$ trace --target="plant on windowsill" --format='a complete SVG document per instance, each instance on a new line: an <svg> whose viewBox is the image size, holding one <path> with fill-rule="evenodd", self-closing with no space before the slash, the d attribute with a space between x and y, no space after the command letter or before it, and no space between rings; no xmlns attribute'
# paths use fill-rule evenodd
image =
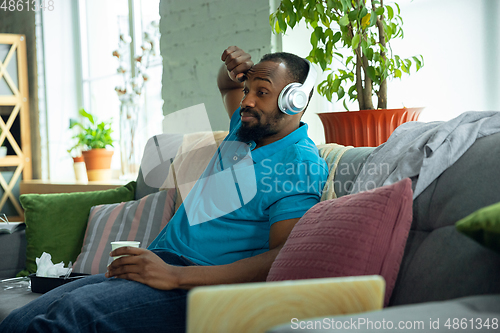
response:
<svg viewBox="0 0 500 333"><path fill-rule="evenodd" d="M83 108L79 110L79 115L85 119L83 123L74 119L70 119L70 129L77 127L80 131L72 138L77 140L76 144L68 151L81 150L87 171L88 180L92 181L107 180L111 178L111 159L113 154L112 150L106 149L113 146L114 141L111 136L113 131L111 127L111 121L96 123L94 116L87 112Z"/></svg>
<svg viewBox="0 0 500 333"><path fill-rule="evenodd" d="M423 108L387 110L387 80L394 78L401 78L403 73L410 74L411 68L415 67L417 72L423 65L423 59L421 55L405 59L393 54L390 41L397 38L403 38L403 21L400 15L400 6L396 3L385 5L383 0L282 0L276 11L270 15L270 23L275 33L285 33L288 27L292 28L303 19L313 30L310 39L312 50L307 58L329 73L326 79L318 85L318 92L331 101L335 94L338 100L342 100L347 111L346 100L357 101L360 112L332 112L319 114L325 128L326 141L355 146L366 145L376 146L385 141L395 128L403 122L416 120ZM375 128L370 130L365 127L374 120L389 121L388 128L383 124L376 124ZM341 68L329 68L334 59L341 63ZM350 51L348 55L337 52L342 48ZM373 96L377 96L377 109L373 103ZM393 114L399 115L401 119L395 122ZM358 136L365 133L365 139ZM349 123L349 118L353 118L353 123ZM346 133L351 128L354 133Z"/></svg>

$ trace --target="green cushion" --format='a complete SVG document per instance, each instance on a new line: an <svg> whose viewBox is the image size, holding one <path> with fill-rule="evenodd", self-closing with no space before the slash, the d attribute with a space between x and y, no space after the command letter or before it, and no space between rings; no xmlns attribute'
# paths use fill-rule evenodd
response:
<svg viewBox="0 0 500 333"><path fill-rule="evenodd" d="M133 200L137 182L133 181L124 186L109 190L84 192L52 194L26 194L19 197L25 212L26 236L27 243L25 269L18 274L18 276L25 276L36 272L37 267L35 261L36 257L40 257L43 252L50 253L54 264L64 261L67 266L70 260L74 263L81 250L91 206L118 203Z"/></svg>
<svg viewBox="0 0 500 333"><path fill-rule="evenodd" d="M456 225L457 230L470 237L486 247L498 252L500 252L500 201L498 203L479 209L468 216L458 221Z"/></svg>

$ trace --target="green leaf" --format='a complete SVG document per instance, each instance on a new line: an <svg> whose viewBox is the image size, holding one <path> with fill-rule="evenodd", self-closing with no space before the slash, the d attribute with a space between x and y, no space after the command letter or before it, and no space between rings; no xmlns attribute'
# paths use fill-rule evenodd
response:
<svg viewBox="0 0 500 333"><path fill-rule="evenodd" d="M367 69L366 73L371 80L375 82L376 80L377 82L376 72L375 68L373 66L369 66Z"/></svg>
<svg viewBox="0 0 500 333"><path fill-rule="evenodd" d="M334 54L338 56L338 57L342 59L343 58L343 54L342 54L338 52L334 52Z"/></svg>
<svg viewBox="0 0 500 333"><path fill-rule="evenodd" d="M277 17L278 21L278 25L281 31L284 33L286 32L287 26L284 19L284 15L283 14L279 14Z"/></svg>
<svg viewBox="0 0 500 333"><path fill-rule="evenodd" d="M347 106L346 101L344 98L343 104L344 108L348 111L349 111L349 108Z"/></svg>
<svg viewBox="0 0 500 333"><path fill-rule="evenodd" d="M344 97L345 93L344 89L342 88L344 87L339 87L337 92L338 100L342 99Z"/></svg>
<svg viewBox="0 0 500 333"><path fill-rule="evenodd" d="M377 21L377 15L375 15L369 14L371 15L370 18L370 24L369 26L371 27L375 25Z"/></svg>
<svg viewBox="0 0 500 333"><path fill-rule="evenodd" d="M377 16L383 15L384 13L384 7L380 7L376 9L375 12Z"/></svg>
<svg viewBox="0 0 500 333"><path fill-rule="evenodd" d="M338 42L340 39L342 35L341 32L337 31L339 32L336 32L333 36L332 41L334 44Z"/></svg>
<svg viewBox="0 0 500 333"><path fill-rule="evenodd" d="M79 114L84 117L88 119L91 123L92 124L96 123L94 121L94 120L93 116L85 111L82 107L79 111Z"/></svg>
<svg viewBox="0 0 500 333"><path fill-rule="evenodd" d="M351 46L354 50L355 49L358 47L360 40L360 36L358 33L353 37Z"/></svg>
<svg viewBox="0 0 500 333"><path fill-rule="evenodd" d="M402 74L401 70L397 69L394 71L394 77L399 78L401 79L402 75Z"/></svg>
<svg viewBox="0 0 500 333"><path fill-rule="evenodd" d="M319 27L316 27L313 34L315 34L318 41L320 41L318 40L324 41L324 36L322 27L318 26Z"/></svg>
<svg viewBox="0 0 500 333"><path fill-rule="evenodd" d="M356 20L358 16L359 10L356 9L348 13L348 17L349 21L354 21Z"/></svg>
<svg viewBox="0 0 500 333"><path fill-rule="evenodd" d="M282 0L281 3L284 7L285 8L285 12L288 14L291 12L293 12L293 6L291 2L289 1L291 0Z"/></svg>
<svg viewBox="0 0 500 333"><path fill-rule="evenodd" d="M317 35L314 33L312 33L310 37L310 42L314 49L317 47L318 41Z"/></svg>
<svg viewBox="0 0 500 333"><path fill-rule="evenodd" d="M367 13L368 15L368 10L367 8L363 6L360 12L359 17L361 19L365 17L366 17Z"/></svg>
<svg viewBox="0 0 500 333"><path fill-rule="evenodd" d="M336 78L333 83L331 87L331 88L333 92L337 92L340 86L341 82L341 80L337 78Z"/></svg>
<svg viewBox="0 0 500 333"><path fill-rule="evenodd" d="M349 17L346 15L344 15L339 21L339 25L343 26L347 26L349 23Z"/></svg>
<svg viewBox="0 0 500 333"><path fill-rule="evenodd" d="M293 29L296 24L297 20L296 18L297 16L295 12L291 12L288 17L288 25Z"/></svg>
<svg viewBox="0 0 500 333"><path fill-rule="evenodd" d="M394 4L397 8L397 13L399 16L401 12L400 7L398 4L399 3L394 3Z"/></svg>
<svg viewBox="0 0 500 333"><path fill-rule="evenodd" d="M372 48L366 48L364 52L364 53L369 61L373 60L373 58L374 52Z"/></svg>
<svg viewBox="0 0 500 333"><path fill-rule="evenodd" d="M392 7L388 5L387 7L386 5L386 7L388 14L388 20L392 20L394 16L394 11Z"/></svg>
<svg viewBox="0 0 500 333"><path fill-rule="evenodd" d="M355 95L353 94L356 89L356 85L353 85L349 88L348 93L349 97L352 99L356 98L355 97Z"/></svg>

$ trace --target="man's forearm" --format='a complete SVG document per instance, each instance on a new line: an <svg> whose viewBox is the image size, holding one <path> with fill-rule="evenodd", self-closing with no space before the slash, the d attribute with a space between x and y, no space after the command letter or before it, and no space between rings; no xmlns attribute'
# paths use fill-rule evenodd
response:
<svg viewBox="0 0 500 333"><path fill-rule="evenodd" d="M229 75L228 74L227 68L224 63L220 68L218 73L217 80L217 84L219 89L222 95L223 94L231 90L238 89L242 89L243 87L243 83L236 82L230 79Z"/></svg>
<svg viewBox="0 0 500 333"><path fill-rule="evenodd" d="M209 266L197 266L179 267L178 276L179 288L186 289L190 289L197 286L208 285L254 282L265 281L271 266L282 246L281 246L253 257L243 259L227 265Z"/></svg>

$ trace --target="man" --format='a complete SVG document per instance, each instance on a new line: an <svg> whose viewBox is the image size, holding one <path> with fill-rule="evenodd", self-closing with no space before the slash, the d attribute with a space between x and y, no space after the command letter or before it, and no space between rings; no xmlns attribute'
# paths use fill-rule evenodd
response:
<svg viewBox="0 0 500 333"><path fill-rule="evenodd" d="M185 330L186 294L194 286L265 281L271 265L295 224L307 210L319 201L321 190L327 177L326 163L319 157L316 147L307 136L307 126L299 121L304 111L291 115L284 114L278 107L278 98L284 87L294 82L304 82L309 70L307 61L289 54L266 55L261 62L254 65L249 54L236 47L228 47L221 56L224 63L217 80L227 112L231 118L230 132L225 141L227 147L233 147L232 142L243 142L252 163L240 167L238 154L217 153L205 171L206 175L218 174L225 170L231 170L233 175L255 173L256 191L251 196L246 191L242 177L238 178L239 200L245 202L240 208L220 212L211 197L204 194L202 177L193 188L183 204L148 249L120 248L112 252L111 256L127 255L110 263L106 275L95 275L57 288L11 314L0 326L0 332L71 332L75 331L124 332L158 331L181 332ZM189 208L185 202L197 203Z"/></svg>

